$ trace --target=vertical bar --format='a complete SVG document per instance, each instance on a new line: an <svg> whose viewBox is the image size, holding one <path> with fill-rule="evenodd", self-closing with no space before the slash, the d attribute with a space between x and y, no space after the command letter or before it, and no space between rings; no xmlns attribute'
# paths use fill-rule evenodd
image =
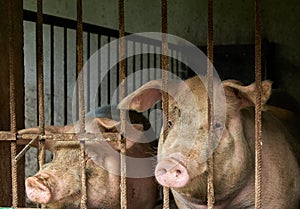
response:
<svg viewBox="0 0 300 209"><path fill-rule="evenodd" d="M110 87L111 89L110 80L111 80L110 77L111 77L110 74L110 69L107 73L107 103L110 104L110 97L111 91ZM108 62L107 66L110 66L110 44L108 44L108 49L107 62ZM110 43L110 38L112 37L108 36L107 38L107 42Z"/></svg>
<svg viewBox="0 0 300 209"><path fill-rule="evenodd" d="M77 0L77 26L76 45L76 65L78 77L78 88L79 108L79 118L80 132L84 132L85 126L85 121L84 102L84 93L83 84L84 86L83 79L83 71L82 73L83 65L83 33L82 14L82 0Z"/></svg>
<svg viewBox="0 0 300 209"><path fill-rule="evenodd" d="M12 133L16 133L17 129L16 128L16 111L15 90L15 82L14 61L14 54L13 50L14 47L13 42L14 44L13 35L13 29L12 20L13 16L12 5L12 1L8 1L8 32L9 44L8 48L9 70L9 96L10 104L9 102L10 108L10 130ZM11 144L11 164L12 196L12 207L16 208L18 204L18 193L17 172L17 163L15 159L17 152L17 146L16 141L11 141L10 146Z"/></svg>
<svg viewBox="0 0 300 209"><path fill-rule="evenodd" d="M117 63L117 67L116 78L116 86L118 86L120 82L120 76L121 78L120 72L121 70L120 63ZM119 103L120 99L120 93L119 91L115 92L117 93L117 103ZM116 58L118 61L120 56L120 55L118 54L121 52L117 53ZM118 45L120 48L120 40L117 40Z"/></svg>
<svg viewBox="0 0 300 209"><path fill-rule="evenodd" d="M134 72L133 79L133 89L136 89L136 73L135 75L136 69L136 43L134 40L133 45L133 55L134 53L133 60L133 74Z"/></svg>
<svg viewBox="0 0 300 209"><path fill-rule="evenodd" d="M50 121L51 125L54 125L54 94L55 96L54 87L54 76L55 78L54 71L54 27L52 24L50 27L50 80L51 78L50 82L51 98L50 108L51 110L51 119Z"/></svg>
<svg viewBox="0 0 300 209"><path fill-rule="evenodd" d="M207 100L208 108L208 127L209 125L208 134L208 153L212 155L211 156L207 161L208 167L207 190L207 197L208 201L207 203L208 209L212 209L215 201L214 196L213 174L213 163L214 159L213 150L213 137L211 132L210 129L212 126L213 120L212 122L213 108L213 74L213 0L208 0L208 20L207 41L207 52L208 58L207 63L208 91L208 96Z"/></svg>
<svg viewBox="0 0 300 209"><path fill-rule="evenodd" d="M142 54L143 50L143 44L141 41L140 46L140 52L141 50L140 59L140 70L144 69L143 68L144 63L143 60L143 52ZM139 71L141 72L141 80L140 81L142 86L143 82L143 71Z"/></svg>
<svg viewBox="0 0 300 209"><path fill-rule="evenodd" d="M43 12L42 7L43 3L42 0L38 0L37 3L37 22L36 26L37 30L37 66L38 88L38 113L39 133L42 135L46 134L45 133L45 127L44 106L44 84L43 63ZM43 167L42 166L45 162L45 144L43 139L40 139L39 144L39 168Z"/></svg>
<svg viewBox="0 0 300 209"><path fill-rule="evenodd" d="M174 50L175 49L171 50L171 59L170 57L171 66L172 78L174 78L174 57L173 59L174 55Z"/></svg>
<svg viewBox="0 0 300 209"><path fill-rule="evenodd" d="M87 106L87 111L91 110L90 109L90 79L91 81L90 74L90 59L89 61L90 55L90 37L91 39L90 34L90 32L87 32L87 82L86 80L87 84L87 102L86 100Z"/></svg>
<svg viewBox="0 0 300 209"><path fill-rule="evenodd" d="M256 93L255 116L255 209L261 209L262 207L261 197L262 189L262 136L262 132L261 125L262 127L261 114L261 93L262 89L261 72L261 23L260 0L255 0L255 73L256 89Z"/></svg>
<svg viewBox="0 0 300 209"><path fill-rule="evenodd" d="M68 92L67 94L68 86L68 58L67 41L67 29L65 26L64 31L64 64L64 124L65 126L68 122Z"/></svg>
<svg viewBox="0 0 300 209"><path fill-rule="evenodd" d="M120 83L121 81L120 88L120 102L124 97L125 99L125 87L126 89L125 81L126 77L125 64L125 42L124 37L125 31L124 10L124 0L119 0L119 43L120 65ZM121 209L127 209L127 198L126 177L126 141L125 136L126 128L125 130L126 119L125 110L120 110L121 128L121 154L120 158L121 170L121 181L120 185L121 195Z"/></svg>
<svg viewBox="0 0 300 209"><path fill-rule="evenodd" d="M99 33L97 39L98 37L98 80L99 78L98 82L99 84L98 91L98 105L101 106L101 55L100 51L101 45L101 36Z"/></svg>
<svg viewBox="0 0 300 209"><path fill-rule="evenodd" d="M167 139L166 138L168 133L168 126L166 125L168 122L168 116L169 118L168 111L169 102L168 99L168 49L167 34L168 30L167 9L167 0L161 0L162 30L162 52L161 63L163 71L162 72L162 78L163 82L162 89L163 90L162 97L162 103L163 109L165 112L165 117L163 117L163 141ZM164 201L163 205L163 209L169 209L169 188L167 187L163 187L163 201Z"/></svg>
<svg viewBox="0 0 300 209"><path fill-rule="evenodd" d="M76 50L76 65L78 76L78 88L79 110L79 133L84 133L85 131L85 120L84 99L84 90L83 71L82 73L83 65L83 33L82 12L82 0L77 0L77 17ZM86 176L86 166L84 153L85 145L84 141L80 141L80 150L81 172L81 197L80 208L82 209L86 209L87 207L86 202L87 204L87 197Z"/></svg>

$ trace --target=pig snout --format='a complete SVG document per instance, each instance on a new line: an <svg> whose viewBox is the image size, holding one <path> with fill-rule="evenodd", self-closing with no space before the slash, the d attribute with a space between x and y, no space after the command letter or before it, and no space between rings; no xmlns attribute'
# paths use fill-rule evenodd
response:
<svg viewBox="0 0 300 209"><path fill-rule="evenodd" d="M178 154L162 159L157 165L155 171L155 176L158 182L163 186L177 188L185 186L189 180L189 175L186 167L185 167L182 155L177 153Z"/></svg>
<svg viewBox="0 0 300 209"><path fill-rule="evenodd" d="M25 183L27 196L32 201L43 204L49 203L49 202L51 199L51 191L49 187L45 182L44 178L41 176L34 176L27 178Z"/></svg>

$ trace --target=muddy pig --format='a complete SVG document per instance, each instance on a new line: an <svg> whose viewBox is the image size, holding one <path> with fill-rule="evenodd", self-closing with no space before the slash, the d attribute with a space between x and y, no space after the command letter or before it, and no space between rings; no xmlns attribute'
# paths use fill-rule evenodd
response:
<svg viewBox="0 0 300 209"><path fill-rule="evenodd" d="M170 187L177 205L181 209L186 208L207 209L207 158L208 142L208 116L207 93L204 83L206 78L194 77L181 82L174 82L170 80L168 85L169 93L169 121L164 125L168 127L167 138L160 137L158 151L158 163L155 170L156 179L163 186ZM256 87L254 83L247 86L235 80L227 80L218 83L214 81L214 90L224 92L225 98L224 102L214 99L214 116L212 126L213 138L218 138L213 154L214 160L213 168L215 174L213 179L215 195L214 209L226 208L231 209L254 208L255 180L255 116L254 107L256 103ZM271 112L277 112L275 107L270 111L266 105L271 93L272 82L263 80L261 103L263 108L262 117L262 136L263 140L262 161L262 208L269 209L298 209L300 197L300 182L299 165L295 156L295 152L300 152L296 147L291 147L288 141L293 141L299 144L299 135L294 135L288 132L288 127L284 127L282 122ZM162 80L153 80L143 85L120 102L119 108L132 109L141 112L148 109L161 99L162 89ZM222 120L219 110L226 106L224 125L217 120Z"/></svg>
<svg viewBox="0 0 300 209"><path fill-rule="evenodd" d="M50 163L43 165L39 172L33 176L26 179L26 192L29 199L37 203L45 204L49 208L57 209L60 208L80 208L81 189L80 145L78 141L71 142L46 140L46 148L53 152L53 159ZM130 110L128 120L130 118L132 125L128 123L128 134L126 139L127 155L127 196L128 208L136 209L145 208L150 209L154 208L158 195L158 186L154 178L153 155L152 139L144 139L146 135L130 133L131 129L143 130L151 130L149 121L140 114ZM120 194L119 157L120 145L116 142L86 142L86 165L87 187L87 208L96 208L115 209L120 208ZM118 114L116 109L111 110L111 106L106 106L98 109L92 114L88 114L86 120L86 131L91 133L116 132L120 122L115 121ZM57 126L45 126L46 134L55 133L73 133L77 131L77 123L61 127ZM19 134L32 133L38 133L38 128L30 128L19 131ZM132 165L131 161L136 162L137 159L138 164ZM114 120L112 118L112 111L115 115ZM150 137L151 134L146 136Z"/></svg>

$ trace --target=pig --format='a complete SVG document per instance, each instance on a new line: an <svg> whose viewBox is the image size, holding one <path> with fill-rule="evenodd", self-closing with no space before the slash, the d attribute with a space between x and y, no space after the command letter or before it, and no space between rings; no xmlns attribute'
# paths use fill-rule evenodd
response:
<svg viewBox="0 0 300 209"><path fill-rule="evenodd" d="M30 200L41 204L45 204L48 208L57 209L68 208L73 209L80 208L81 190L80 145L78 141L56 141L46 140L45 145L53 154L52 161L42 166L39 172L25 180L26 193ZM87 208L96 208L115 209L120 208L120 194L119 157L120 145L116 142L86 142L86 158L87 198ZM131 176L127 177L127 198L128 208L136 209L145 208L150 209L154 208L158 197L158 186L153 175L146 176ZM111 106L105 106L98 109L92 114L88 114L86 120L86 131L92 133L116 132L120 122L116 121L112 119ZM151 140L147 142L141 143L139 137L145 137L141 134L139 135L129 134L126 140L127 154L128 157L137 158L146 158L153 157L154 153L153 146ZM134 127L142 131L150 128L150 122L141 114L130 110L129 115ZM45 126L46 134L57 133L76 133L77 123L64 126ZM28 128L18 132L19 134L38 133L38 128ZM143 169L147 169L154 172L154 161L145 165ZM138 172L139 168L128 165L128 172ZM114 113L119 111L113 109Z"/></svg>
<svg viewBox="0 0 300 209"><path fill-rule="evenodd" d="M218 138L213 154L207 157L208 143L208 115L207 92L204 83L208 81L204 77L196 76L181 82L169 80L168 84L169 102L168 112L169 118L164 127L168 128L166 137L160 136L157 155L158 161L155 171L155 176L160 185L170 188L175 199L178 208L207 209L207 177L208 171L207 158L213 156L213 166L214 174L213 179L215 200L214 209L234 209L255 208L255 115L254 107L256 103L256 87L255 82L247 86L236 80L226 80L219 82L213 81L215 91L223 91L225 96L224 103L217 98L215 102L215 117L212 124L213 136ZM288 131L290 127L285 127L283 122L275 115L280 115L284 118L279 108L269 108L266 104L271 94L272 82L266 79L262 84L261 103L263 111L262 116L262 208L283 209L298 209L300 199L300 182L299 165L295 153L300 152L299 145L299 135ZM130 94L119 103L119 108L135 110L139 112L146 111L162 98L162 80L151 80ZM219 122L218 111L222 106L226 107L224 126ZM291 141L299 146L292 146L287 142Z"/></svg>

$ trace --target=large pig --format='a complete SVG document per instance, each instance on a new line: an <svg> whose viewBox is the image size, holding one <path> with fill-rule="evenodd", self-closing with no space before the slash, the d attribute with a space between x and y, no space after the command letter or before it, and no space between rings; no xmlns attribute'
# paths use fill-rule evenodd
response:
<svg viewBox="0 0 300 209"><path fill-rule="evenodd" d="M74 141L70 142L57 141L57 142L46 141L46 148L51 150L53 154L53 159L50 163L43 165L39 172L33 176L26 179L26 192L29 199L37 203L45 204L50 208L54 209L63 208L79 208L81 196L81 175L79 142ZM96 208L115 209L120 208L120 198L119 153L120 147L118 143L112 142L86 142L87 203L87 208ZM154 208L158 195L158 187L155 181L154 175L132 175L127 178L127 194L128 208L136 209L145 208L150 209ZM86 130L92 133L117 132L117 127L120 123L111 119L112 115L110 111L110 105L96 110L95 114L89 114L97 117L95 118L87 118L86 123ZM153 149L150 138L146 144L144 139L137 138L144 135L135 136L129 133L126 143L127 149L127 156L136 159L151 158L153 155ZM140 129L149 129L149 122L140 114L130 110L129 115L134 127ZM55 133L68 133L75 132L76 124L62 127L52 126L46 126L46 134ZM153 166L154 162L149 162L145 160L145 164L143 169L153 173L154 169ZM39 128L30 128L19 131L19 134L32 133L37 133ZM139 172L140 168L128 164L128 173L136 171ZM115 119L119 113L114 109ZM128 129L133 128L128 125ZM139 142L143 139L144 143Z"/></svg>
<svg viewBox="0 0 300 209"><path fill-rule="evenodd" d="M160 138L158 150L158 162L155 172L156 179L163 186L170 187L179 208L207 209L207 163L205 157L208 149L207 96L207 91L199 77L194 77L179 83L169 81L169 93L173 96L169 96L169 111L168 134L165 139ZM255 189L254 185L255 147L255 117L254 110L256 90L254 83L246 87L236 80L226 80L219 84L215 83L213 88L222 90L225 94L226 102L222 103L216 97L214 112L218 114L218 107L226 106L226 117L224 129L221 130L222 124L218 122L218 115L213 118L213 136L221 136L214 152L214 175L215 209L226 208L231 209L254 208ZM294 152L299 152L295 146L291 147L288 141L298 140L295 144L299 144L299 136L291 135L280 121L271 112L277 112L277 107L269 111L264 111L262 117L263 148L262 153L262 207L266 209L298 209L300 197L300 181L299 166ZM149 108L162 98L162 80L155 80L147 83L129 95L119 103L119 108L132 109L141 112ZM262 106L264 110L269 108L265 105L271 94L271 81L263 81L262 86Z"/></svg>

